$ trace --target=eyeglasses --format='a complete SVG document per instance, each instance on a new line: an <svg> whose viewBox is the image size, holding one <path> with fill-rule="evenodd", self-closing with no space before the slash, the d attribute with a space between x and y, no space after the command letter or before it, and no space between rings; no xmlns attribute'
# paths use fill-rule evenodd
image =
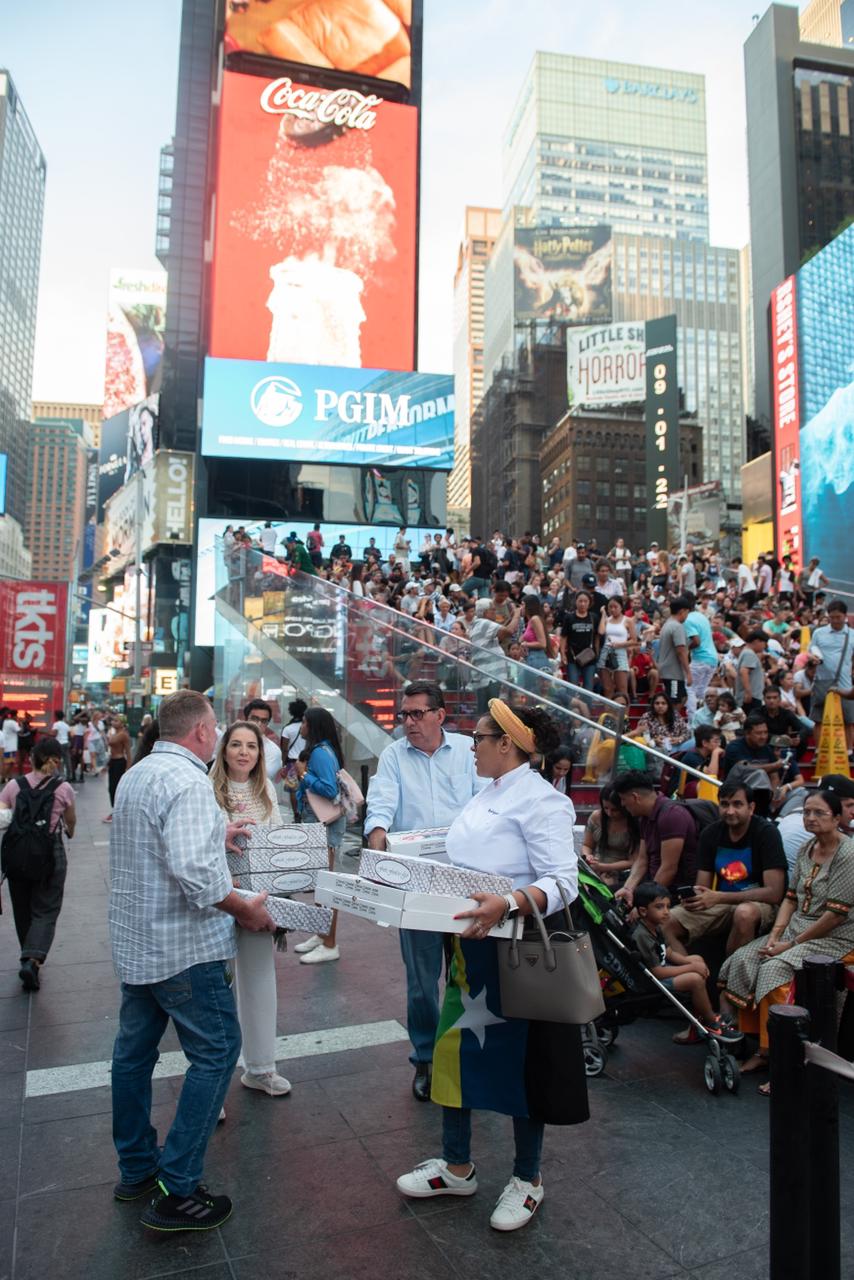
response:
<svg viewBox="0 0 854 1280"><path fill-rule="evenodd" d="M248 722L264 727L267 727L270 723L270 718L261 716L251 715L248 718Z"/></svg>
<svg viewBox="0 0 854 1280"><path fill-rule="evenodd" d="M476 732L472 734L472 740L476 749L484 739L493 738L500 738L506 735L502 734L498 734L490 733L480 734Z"/></svg>
<svg viewBox="0 0 854 1280"><path fill-rule="evenodd" d="M428 708L426 709L405 710L397 713L396 718L400 723L404 723L407 719L411 719L416 722L420 722L426 714L434 712L439 708Z"/></svg>

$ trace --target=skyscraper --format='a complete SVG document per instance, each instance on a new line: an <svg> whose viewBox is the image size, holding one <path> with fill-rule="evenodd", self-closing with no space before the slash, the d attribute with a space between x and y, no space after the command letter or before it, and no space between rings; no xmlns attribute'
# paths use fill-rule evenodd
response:
<svg viewBox="0 0 854 1280"><path fill-rule="evenodd" d="M32 554L32 571L37 579L64 581L76 578L80 557L84 521L88 457L86 443L88 428L82 419L70 420L48 418L29 424L29 458L25 529L26 542Z"/></svg>
<svg viewBox="0 0 854 1280"><path fill-rule="evenodd" d="M46 169L46 162L9 72L0 67L0 451L8 454L7 513L21 524L25 519L28 427L30 412Z"/></svg>
<svg viewBox="0 0 854 1280"><path fill-rule="evenodd" d="M488 259L500 227L500 210L467 206L454 283L454 367L455 389L455 465L448 478L448 520L452 525L462 522L467 528L471 503L471 418L483 395L484 278Z"/></svg>
<svg viewBox="0 0 854 1280"><path fill-rule="evenodd" d="M854 149L851 144L854 115L854 47L831 49L825 44L803 43L796 8L773 3L750 34L744 46L753 300L753 322L756 377L756 415L769 422L771 415L768 326L768 306L772 290L800 267L806 256L824 247L854 215Z"/></svg>
<svg viewBox="0 0 854 1280"><path fill-rule="evenodd" d="M840 47L849 47L854 44L854 0L811 0L800 16L800 34L803 41Z"/></svg>
<svg viewBox="0 0 854 1280"><path fill-rule="evenodd" d="M587 223L608 223L615 231L659 233L685 239L708 240L708 197L704 77L688 72L537 51L519 94L504 136L504 215L515 205L529 208L533 226L576 226Z"/></svg>

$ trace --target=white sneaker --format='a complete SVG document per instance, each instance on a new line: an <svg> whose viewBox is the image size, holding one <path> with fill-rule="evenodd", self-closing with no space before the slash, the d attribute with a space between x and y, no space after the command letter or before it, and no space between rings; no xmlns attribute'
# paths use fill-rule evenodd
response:
<svg viewBox="0 0 854 1280"><path fill-rule="evenodd" d="M293 947L294 953L303 954L310 952L322 944L322 939L316 934L311 936L305 941Z"/></svg>
<svg viewBox="0 0 854 1280"><path fill-rule="evenodd" d="M291 1090L290 1082L276 1071L257 1074L246 1072L241 1076L241 1082L245 1087L264 1092L270 1096L283 1096L289 1094Z"/></svg>
<svg viewBox="0 0 854 1280"><path fill-rule="evenodd" d="M226 1112L224 1107L222 1107L217 1120L218 1125L226 1120Z"/></svg>
<svg viewBox="0 0 854 1280"><path fill-rule="evenodd" d="M471 1173L464 1177L457 1176L449 1171L447 1163L443 1159L432 1158L417 1166L413 1171L398 1178L396 1184L398 1190L405 1196L412 1198L425 1198L443 1195L470 1196L476 1192L478 1186L475 1167L472 1163Z"/></svg>
<svg viewBox="0 0 854 1280"><path fill-rule="evenodd" d="M513 1176L502 1193L490 1219L490 1224L494 1229L502 1231L512 1231L525 1226L531 1219L544 1198L544 1191L542 1182L538 1186Z"/></svg>
<svg viewBox="0 0 854 1280"><path fill-rule="evenodd" d="M340 952L337 946L330 948L320 945L305 954L301 955L300 960L300 964L309 964L320 963L328 961L337 961L340 957Z"/></svg>

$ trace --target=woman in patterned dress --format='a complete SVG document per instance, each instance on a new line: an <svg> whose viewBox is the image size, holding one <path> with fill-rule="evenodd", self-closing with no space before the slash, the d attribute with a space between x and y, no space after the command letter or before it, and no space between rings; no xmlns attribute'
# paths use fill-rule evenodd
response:
<svg viewBox="0 0 854 1280"><path fill-rule="evenodd" d="M820 791L807 798L802 817L810 838L798 852L791 883L769 935L761 936L733 953L724 963L719 978L722 1013L730 1006L738 1010L740 1029L759 1034L759 1051L742 1066L744 1074L767 1067L768 1047L767 1018L771 1005L787 1002L795 973L809 955L826 955L842 961L854 950L854 842L838 829L843 809L838 795L830 791Z"/></svg>

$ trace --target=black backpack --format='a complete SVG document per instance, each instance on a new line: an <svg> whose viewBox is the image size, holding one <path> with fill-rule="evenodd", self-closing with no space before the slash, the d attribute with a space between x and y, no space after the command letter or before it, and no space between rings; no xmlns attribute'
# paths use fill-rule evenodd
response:
<svg viewBox="0 0 854 1280"><path fill-rule="evenodd" d="M53 795L62 781L62 777L53 777L33 788L22 776L18 780L19 790L11 822L5 833L0 851L0 865L5 876L32 882L44 882L52 875L55 864L55 848L58 832L51 833L50 829Z"/></svg>
<svg viewBox="0 0 854 1280"><path fill-rule="evenodd" d="M691 799L681 799L674 802L691 814L696 826L698 835L707 827L720 819L720 811L718 805L713 801L693 798Z"/></svg>

